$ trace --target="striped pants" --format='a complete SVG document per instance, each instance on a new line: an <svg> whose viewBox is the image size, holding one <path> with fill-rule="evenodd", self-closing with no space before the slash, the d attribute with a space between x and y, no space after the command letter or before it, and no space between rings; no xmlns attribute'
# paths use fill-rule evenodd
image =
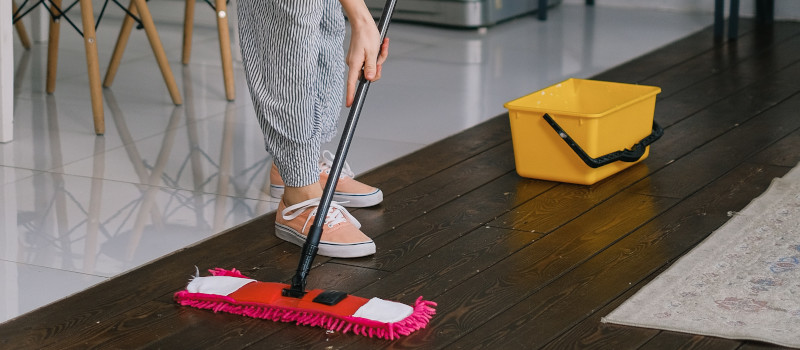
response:
<svg viewBox="0 0 800 350"><path fill-rule="evenodd" d="M336 131L336 124L342 107L345 65L343 43L346 31L343 13L338 0L238 0L238 20L243 63L256 115L265 138L266 149L271 154L285 184L292 187L306 186L319 181L319 162L321 144L332 139Z"/></svg>

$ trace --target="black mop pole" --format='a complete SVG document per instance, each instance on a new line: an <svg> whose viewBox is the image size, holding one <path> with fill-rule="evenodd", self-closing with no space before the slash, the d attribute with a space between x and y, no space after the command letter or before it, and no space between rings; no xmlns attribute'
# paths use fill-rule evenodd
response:
<svg viewBox="0 0 800 350"><path fill-rule="evenodd" d="M283 295L292 297L301 298L305 293L306 279L317 253L324 222L331 204L336 185L340 176L346 156L354 134L357 122L363 106L370 83L362 73L355 94L343 132L342 137L338 146L329 177L324 188L317 212L309 233L302 250L300 261L295 275L292 280L291 288L283 289ZM378 29L380 33L380 46L384 41L395 5L397 0L387 0L378 24Z"/></svg>

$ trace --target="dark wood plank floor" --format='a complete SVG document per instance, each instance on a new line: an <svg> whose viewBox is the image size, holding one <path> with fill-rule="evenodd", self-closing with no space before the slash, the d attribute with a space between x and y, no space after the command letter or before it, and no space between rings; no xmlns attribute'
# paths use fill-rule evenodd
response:
<svg viewBox="0 0 800 350"><path fill-rule="evenodd" d="M195 268L238 268L251 277L265 281L288 281L296 267L299 249L274 237L274 213L254 220L75 295L0 325L0 349L132 348L201 349L283 348L366 349L419 347L424 349L479 348L734 349L777 348L767 344L604 324L598 321L729 219L728 212L739 210L766 189L772 179L783 175L800 160L800 22L779 22L765 29L744 20L739 40L714 43L711 27L604 73L593 79L656 85L663 89L657 100L655 118L666 130L664 137L653 145L649 159L591 187L519 178L516 174L507 116L500 116L363 175L362 180L382 187L386 200L380 207L353 211L379 246L376 256L351 260L318 257L308 283L312 288L339 289L364 297L376 297L410 303L420 295L439 303L438 313L427 328L403 339L391 342L303 327L177 306L170 297L183 287Z"/></svg>

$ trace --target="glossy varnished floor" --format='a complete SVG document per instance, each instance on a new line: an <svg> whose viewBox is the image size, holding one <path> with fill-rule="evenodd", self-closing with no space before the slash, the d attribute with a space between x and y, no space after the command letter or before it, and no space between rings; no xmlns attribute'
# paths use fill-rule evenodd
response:
<svg viewBox="0 0 800 350"><path fill-rule="evenodd" d="M800 84L800 23L779 22L769 29L757 29L745 20L739 40L714 43L710 28L598 75L595 79L661 86L654 118L666 129L664 137L652 147L649 159L591 187L520 178L516 173L507 117L499 116L363 174L362 179L383 187L387 200L379 207L353 211L378 244L376 256L349 260L318 258L308 283L315 288L336 289L367 297L373 296L410 303L420 295L439 303L438 313L427 329L393 342L176 306L171 295L184 287L196 264L201 270L215 267L236 268L261 281L288 281L296 266L299 249L272 236L274 214L264 215L251 222L133 270L90 289L0 325L0 346L11 348L190 348L251 349L272 348L368 349L385 348L463 349L486 348L727 349L773 348L765 344L602 324L598 320L729 219L728 212L739 210L766 189L772 179L783 175L800 161Z"/></svg>
<svg viewBox="0 0 800 350"><path fill-rule="evenodd" d="M264 149L240 65L235 61L236 101L225 101L213 10L199 2L190 65L180 65L183 1L149 1L150 7L185 104L173 106L143 30L133 32L113 85L103 93L107 134L94 136L83 46L80 36L62 20L55 94L45 94L47 43L39 43L26 52L15 38L15 140L0 147L0 322L6 321L137 267L275 209L276 201L262 192L271 159ZM711 15L567 5L554 8L545 23L530 15L481 31L443 28L396 23L391 26L391 57L385 68L383 80L372 85L348 160L356 172L362 173L503 113L502 103L569 77L588 77L678 39L712 23ZM104 75L119 28L121 10L112 4L99 26L97 39L101 70ZM271 234L264 230L249 238L254 241Z"/></svg>

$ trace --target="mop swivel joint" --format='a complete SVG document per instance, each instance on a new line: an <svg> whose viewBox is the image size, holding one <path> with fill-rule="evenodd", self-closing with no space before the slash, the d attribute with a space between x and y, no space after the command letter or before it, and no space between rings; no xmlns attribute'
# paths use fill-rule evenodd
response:
<svg viewBox="0 0 800 350"><path fill-rule="evenodd" d="M290 288L284 288L281 294L286 297L291 297L300 299L304 297L307 293L305 290L305 279L300 276L296 275L292 278L292 284Z"/></svg>

